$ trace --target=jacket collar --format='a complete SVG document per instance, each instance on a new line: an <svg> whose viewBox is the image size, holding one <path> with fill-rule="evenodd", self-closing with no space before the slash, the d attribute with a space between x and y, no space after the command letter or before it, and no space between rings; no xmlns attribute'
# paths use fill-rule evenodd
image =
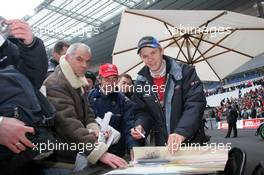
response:
<svg viewBox="0 0 264 175"><path fill-rule="evenodd" d="M86 80L85 76L80 77L76 76L72 69L70 65L66 60L64 56L63 55L60 59L60 64L59 62L62 71L65 77L73 88L75 89L82 88L83 91L83 87L87 86L88 84L87 80Z"/></svg>
<svg viewBox="0 0 264 175"><path fill-rule="evenodd" d="M95 98L102 97L106 97L111 96L111 97L119 95L118 94L116 91L111 93L107 95L105 95L102 91L100 87L100 83L99 85L96 85L94 89L91 90L92 94L91 92L91 97Z"/></svg>
<svg viewBox="0 0 264 175"><path fill-rule="evenodd" d="M52 63L56 66L55 67L60 64L54 59L56 58L51 58L50 61Z"/></svg>
<svg viewBox="0 0 264 175"><path fill-rule="evenodd" d="M92 98L98 98L102 96L104 94L101 92L100 85L96 85L93 90L92 88L89 93Z"/></svg>
<svg viewBox="0 0 264 175"><path fill-rule="evenodd" d="M111 93L107 95L106 95L101 91L99 86L97 85L96 87L89 92L88 97L88 98L93 100L94 102L97 99L101 99L101 102L106 106L110 104L109 102L111 101L111 104L115 104L118 100L120 100L121 96L120 98L119 93L115 92Z"/></svg>
<svg viewBox="0 0 264 175"><path fill-rule="evenodd" d="M181 80L182 78L182 69L178 63L177 64L176 60L168 56L164 56L165 61L166 59L166 64L168 64L170 68L169 70L169 74L171 74L174 78L176 80Z"/></svg>
<svg viewBox="0 0 264 175"><path fill-rule="evenodd" d="M163 55L163 59L166 61L166 65L167 69L166 74L168 74L168 73L173 76L173 77L177 82L177 80L181 80L182 78L182 69L179 64L175 61L176 60L168 56L164 55ZM137 80L140 81L145 81L150 78L149 68L146 66L144 66L138 73L138 75Z"/></svg>

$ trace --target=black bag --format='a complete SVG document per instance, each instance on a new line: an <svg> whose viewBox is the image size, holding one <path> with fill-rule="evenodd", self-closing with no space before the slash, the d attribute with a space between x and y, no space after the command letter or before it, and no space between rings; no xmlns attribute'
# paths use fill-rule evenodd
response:
<svg viewBox="0 0 264 175"><path fill-rule="evenodd" d="M264 175L264 163L261 161L255 168L252 173L252 175Z"/></svg>
<svg viewBox="0 0 264 175"><path fill-rule="evenodd" d="M8 66L5 68L0 70L0 87L1 91L0 102L0 116L10 117L14 117L23 122L28 126L35 128L35 134L26 133L26 137L35 145L40 143L55 142L55 138L52 134L51 129L54 124L55 109L47 100L40 91L33 87L30 81L13 66ZM0 168L1 174L9 174L13 171L29 162L34 159L40 159L52 153L52 150L46 150L41 153L39 149L32 149L28 148L24 151L18 154L14 153L6 147L0 144Z"/></svg>
<svg viewBox="0 0 264 175"><path fill-rule="evenodd" d="M239 148L235 147L233 147L228 153L228 159L225 166L224 171L224 175L244 175L246 163L247 158L246 153Z"/></svg>

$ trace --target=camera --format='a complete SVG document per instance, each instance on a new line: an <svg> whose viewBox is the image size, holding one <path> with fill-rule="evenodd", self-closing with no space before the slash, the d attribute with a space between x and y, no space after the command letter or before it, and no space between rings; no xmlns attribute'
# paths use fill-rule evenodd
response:
<svg viewBox="0 0 264 175"><path fill-rule="evenodd" d="M5 41L9 35L10 31L9 25L7 24L6 24L5 20L6 19L0 16L0 46L2 46L2 45Z"/></svg>

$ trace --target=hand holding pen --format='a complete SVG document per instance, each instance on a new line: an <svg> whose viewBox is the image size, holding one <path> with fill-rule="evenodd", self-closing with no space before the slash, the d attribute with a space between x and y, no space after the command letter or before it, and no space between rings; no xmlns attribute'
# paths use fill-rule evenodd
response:
<svg viewBox="0 0 264 175"><path fill-rule="evenodd" d="M131 129L131 134L133 138L133 139L138 140L144 138L145 138L145 132L142 126L140 125L137 126Z"/></svg>

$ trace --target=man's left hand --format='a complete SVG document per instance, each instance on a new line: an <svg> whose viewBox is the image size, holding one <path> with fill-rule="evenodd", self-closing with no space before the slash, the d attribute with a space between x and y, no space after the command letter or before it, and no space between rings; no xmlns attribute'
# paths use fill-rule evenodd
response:
<svg viewBox="0 0 264 175"><path fill-rule="evenodd" d="M172 134L170 134L167 142L167 146L169 150L173 155L174 153L175 155L176 151L178 151L181 145L181 144L185 139L185 137L181 135L174 133Z"/></svg>
<svg viewBox="0 0 264 175"><path fill-rule="evenodd" d="M20 39L25 43L23 44L29 45L33 42L33 38L34 38L31 27L25 22L21 20L13 19L15 20L7 20L6 23L9 24L10 30L10 34L14 37Z"/></svg>

